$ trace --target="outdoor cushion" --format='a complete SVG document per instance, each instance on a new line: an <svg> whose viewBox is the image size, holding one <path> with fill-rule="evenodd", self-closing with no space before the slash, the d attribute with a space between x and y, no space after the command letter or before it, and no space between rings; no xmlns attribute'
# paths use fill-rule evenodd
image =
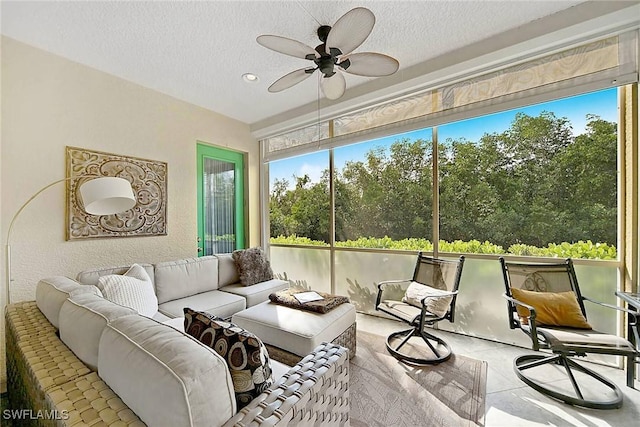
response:
<svg viewBox="0 0 640 427"><path fill-rule="evenodd" d="M222 291L232 293L244 297L246 300L246 306L251 307L269 299L269 295L272 293L287 289L289 288L289 282L287 281L276 279L272 279L249 286L245 286L238 284L228 285L221 289Z"/></svg>
<svg viewBox="0 0 640 427"><path fill-rule="evenodd" d="M415 282L411 282L405 293L402 301L416 307L422 307L422 302L426 297L442 295L447 290L436 289L432 287ZM450 296L439 298L427 298L425 301L426 308L429 312L434 314L439 317L443 316L447 313L453 297Z"/></svg>
<svg viewBox="0 0 640 427"><path fill-rule="evenodd" d="M59 319L60 327L60 338L71 350L81 360L95 372L98 368L98 355L99 341L106 324L110 321L123 316L136 314L135 310L119 305L99 296L89 293L71 295L64 303L60 311Z"/></svg>
<svg viewBox="0 0 640 427"><path fill-rule="evenodd" d="M159 311L170 318L183 317L183 308L190 307L198 311L204 311L223 318L228 318L233 314L246 308L246 302L244 298L240 296L225 292L214 290L163 303L159 305Z"/></svg>
<svg viewBox="0 0 640 427"><path fill-rule="evenodd" d="M90 293L101 296L99 289L94 286L86 286L66 277L59 276L39 280L36 289L36 304L40 310L54 327L59 328L59 314L63 304L72 293Z"/></svg>
<svg viewBox="0 0 640 427"><path fill-rule="evenodd" d="M217 254L216 256L218 259L218 286L219 288L230 285L235 284L240 282L240 280L236 266L235 262L231 254Z"/></svg>
<svg viewBox="0 0 640 427"><path fill-rule="evenodd" d="M190 296L196 294L217 289L218 287L218 259L214 256L205 256L198 258L191 258L174 261L161 262L155 265L155 277L156 293L159 304ZM180 307L180 317L183 307Z"/></svg>
<svg viewBox="0 0 640 427"><path fill-rule="evenodd" d="M355 323L356 319L356 311L354 305L349 303L342 304L329 312L324 314L315 313L307 311L293 309L267 301L244 310L233 315L231 322L259 336L261 340L267 344L275 346L301 356L306 355L323 342L331 342Z"/></svg>
<svg viewBox="0 0 640 427"><path fill-rule="evenodd" d="M587 321L583 314L573 291L563 292L538 292L515 288L511 287L511 291L514 298L534 308L536 312L536 324L551 326L568 327L583 329L593 329ZM528 324L529 310L521 305L516 305L516 309L520 317L523 324Z"/></svg>
<svg viewBox="0 0 640 427"><path fill-rule="evenodd" d="M107 325L100 339L98 369L99 376L147 426L171 426L202 427L221 426L237 412L233 384L226 362L213 350L191 337L172 328L140 315L131 315L116 319Z"/></svg>
<svg viewBox="0 0 640 427"><path fill-rule="evenodd" d="M82 271L76 275L76 279L78 282L86 285L92 285L97 286L100 277L102 276L114 274L122 275L132 267L130 266L107 267ZM153 283L154 283L154 267L152 264L144 263L137 263L144 268Z"/></svg>

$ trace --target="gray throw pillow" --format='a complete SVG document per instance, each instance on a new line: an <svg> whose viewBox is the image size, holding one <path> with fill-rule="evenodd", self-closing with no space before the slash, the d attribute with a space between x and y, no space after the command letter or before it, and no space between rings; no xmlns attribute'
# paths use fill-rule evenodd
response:
<svg viewBox="0 0 640 427"><path fill-rule="evenodd" d="M232 256L239 274L240 281L243 286L248 286L273 279L273 272L269 263L260 247L256 247L243 250L233 251Z"/></svg>

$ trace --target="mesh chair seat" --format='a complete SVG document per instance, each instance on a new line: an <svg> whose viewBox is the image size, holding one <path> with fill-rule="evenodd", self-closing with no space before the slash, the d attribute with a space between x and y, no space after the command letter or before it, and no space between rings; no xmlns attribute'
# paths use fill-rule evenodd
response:
<svg viewBox="0 0 640 427"><path fill-rule="evenodd" d="M419 308L401 301L391 300L385 300L380 303L380 310L392 314L410 324L420 321L419 320L422 310ZM426 313L426 317L435 319L437 316L427 311Z"/></svg>
<svg viewBox="0 0 640 427"><path fill-rule="evenodd" d="M538 334L543 336L550 349L554 351L554 347L566 349L567 348L581 350L586 353L601 353L623 355L632 354L636 351L629 341L621 337L592 330L584 330L569 328L559 328L537 327L536 330ZM522 330L531 332L531 328L527 325L522 325Z"/></svg>
<svg viewBox="0 0 640 427"><path fill-rule="evenodd" d="M464 259L463 255L457 260L445 260L425 256L420 252L418 256L412 279L407 280L385 281L378 283L378 291L375 309L390 315L410 325L410 329L394 332L387 337L386 344L387 349L391 355L404 362L417 365L435 364L448 360L452 354L450 346L443 340L425 330L427 326L432 326L441 320L448 320L453 323L455 309L455 305ZM384 288L387 284L411 283L402 301L390 299L382 299ZM403 348L414 337L418 337L418 346L408 345ZM427 348L423 349L425 343Z"/></svg>

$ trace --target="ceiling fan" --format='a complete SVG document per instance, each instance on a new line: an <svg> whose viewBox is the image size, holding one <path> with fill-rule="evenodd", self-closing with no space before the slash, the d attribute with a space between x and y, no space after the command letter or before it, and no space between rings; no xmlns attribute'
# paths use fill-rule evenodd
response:
<svg viewBox="0 0 640 427"><path fill-rule="evenodd" d="M304 43L284 37L272 35L262 35L256 38L259 44L274 51L295 57L312 61L316 65L299 69L285 75L273 83L267 90L272 93L279 92L301 82L311 76L318 69L323 75L320 86L327 99L338 99L344 94L346 87L346 82L342 72L361 76L372 77L386 76L395 73L399 67L399 62L395 59L384 54L369 52L351 53L364 42L371 32L375 23L375 15L368 9L359 7L351 10L338 19L333 27L325 25L321 26L317 29L317 35L322 43L314 49Z"/></svg>

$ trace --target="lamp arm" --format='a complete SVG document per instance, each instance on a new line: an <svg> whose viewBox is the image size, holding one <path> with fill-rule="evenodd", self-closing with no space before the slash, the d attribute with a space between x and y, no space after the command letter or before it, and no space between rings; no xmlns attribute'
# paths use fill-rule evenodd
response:
<svg viewBox="0 0 640 427"><path fill-rule="evenodd" d="M10 295L11 273L11 257L10 240L15 221L24 209L36 198L42 193L51 187L59 183L76 179L91 177L99 177L102 175L77 175L79 176L66 177L55 181L43 187L30 197L18 210L13 216L8 229L5 246L6 262L6 304L10 304Z"/></svg>

